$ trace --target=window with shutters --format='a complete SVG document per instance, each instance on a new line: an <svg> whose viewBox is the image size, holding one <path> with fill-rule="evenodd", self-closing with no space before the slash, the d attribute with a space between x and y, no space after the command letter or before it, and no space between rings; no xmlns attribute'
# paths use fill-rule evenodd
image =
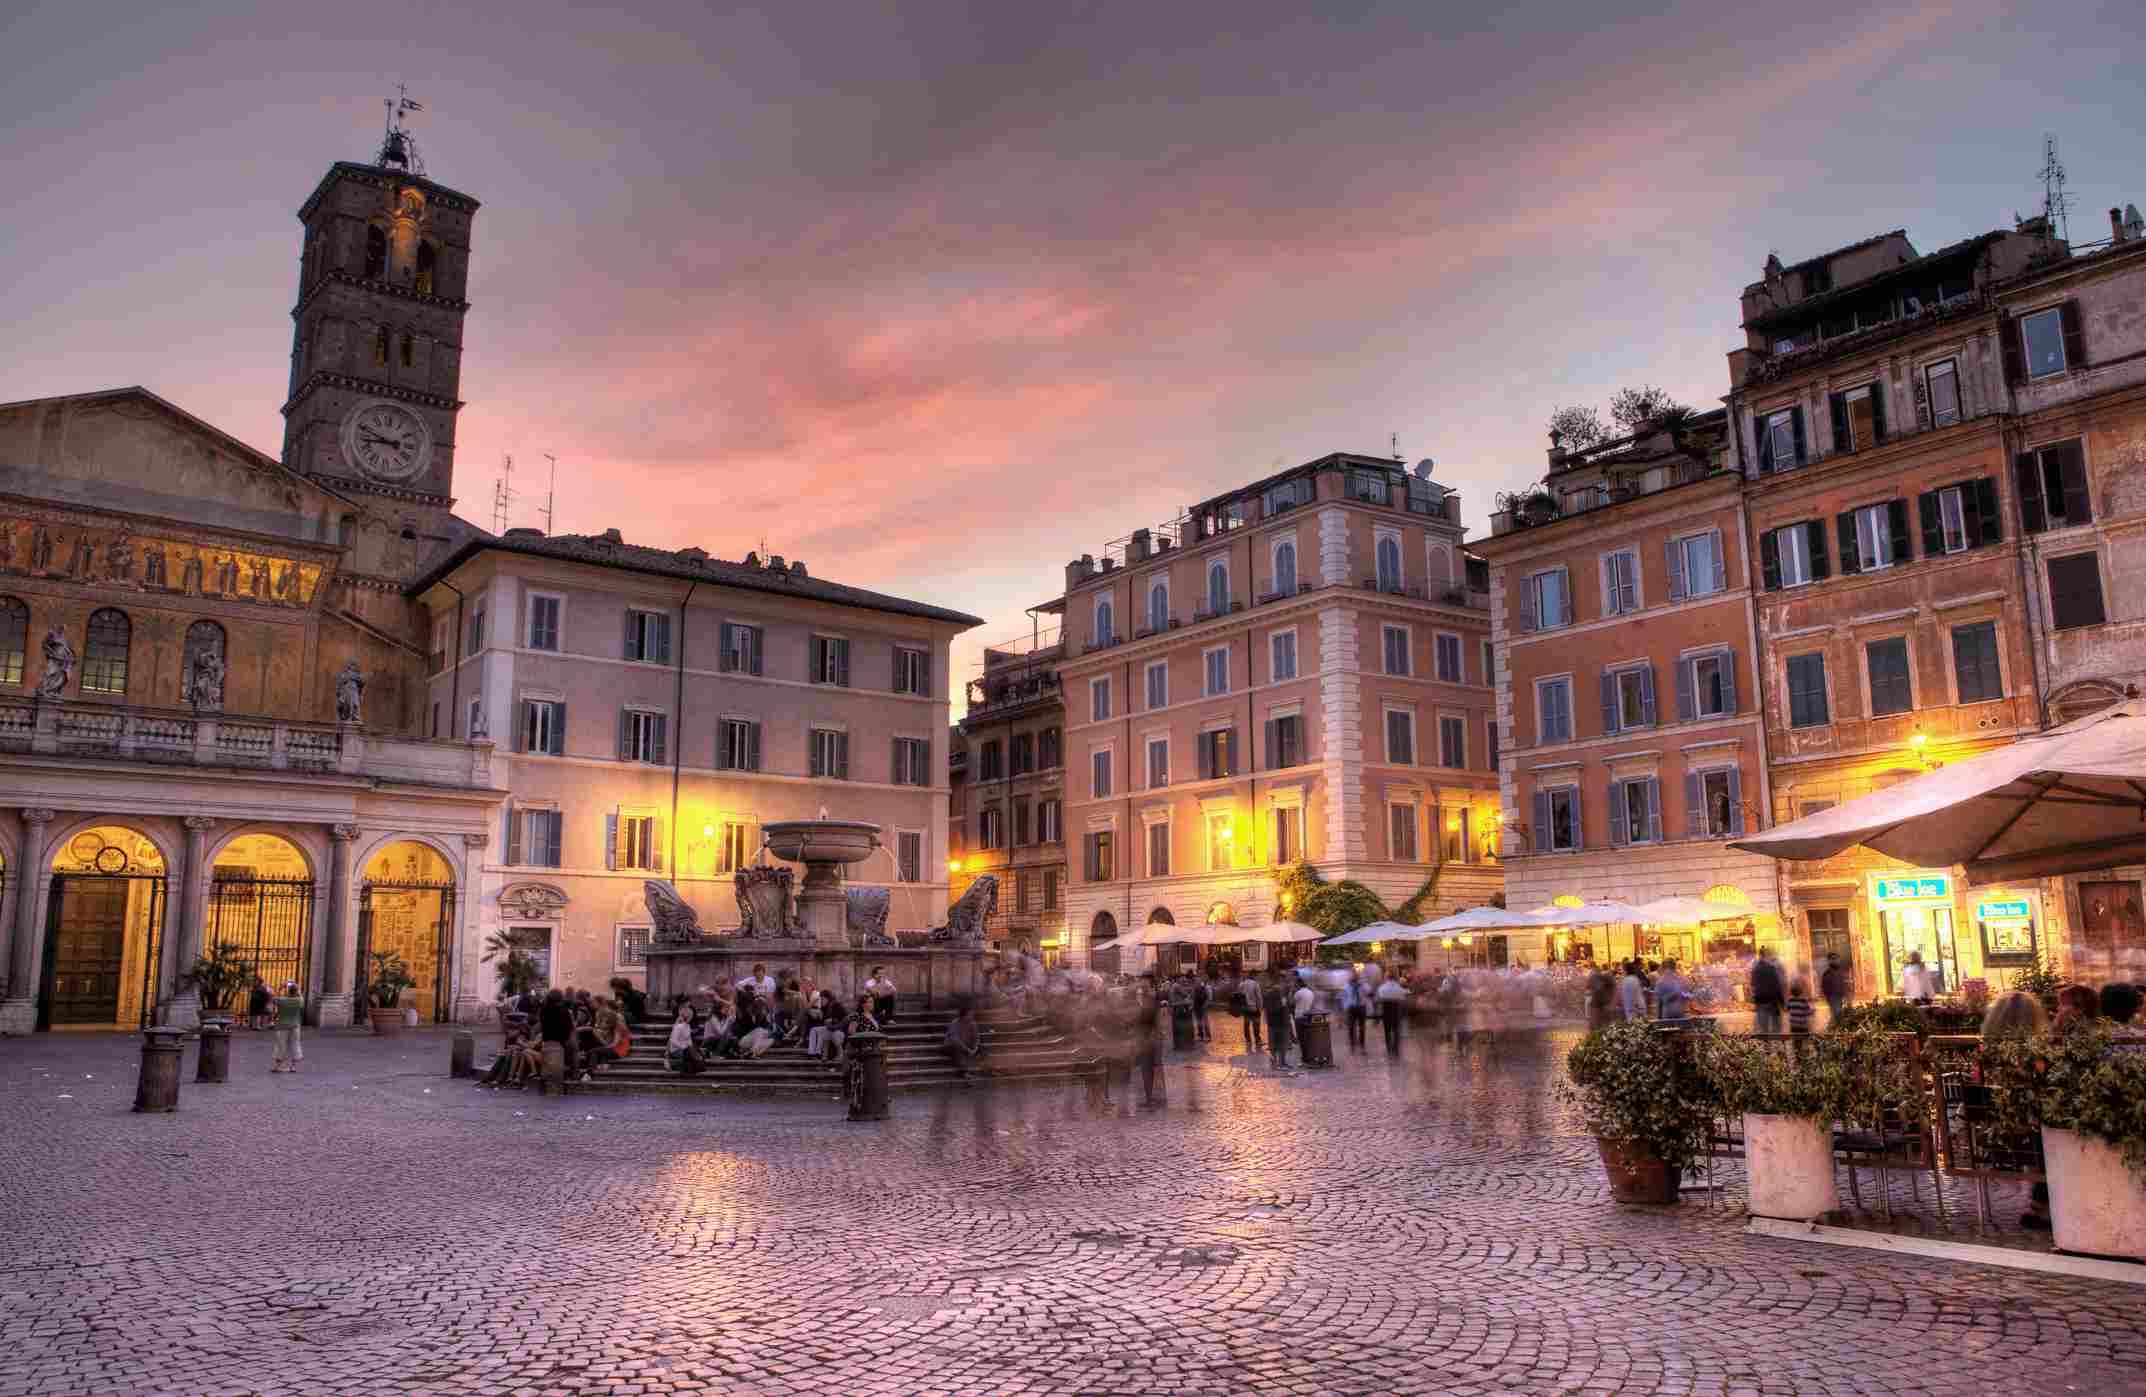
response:
<svg viewBox="0 0 2146 1397"><path fill-rule="evenodd" d="M634 609L626 613L625 659L635 661L666 664L670 662L670 617L666 613Z"/></svg>
<svg viewBox="0 0 2146 1397"><path fill-rule="evenodd" d="M1824 655L1818 651L1788 657L1786 661L1787 686L1789 695L1791 727L1822 726L1829 722L1829 705L1826 692Z"/></svg>
<svg viewBox="0 0 2146 1397"><path fill-rule="evenodd" d="M1094 610L1093 644L1098 647L1106 647L1115 643L1116 639L1114 624L1114 605L1110 596L1104 595L1097 599Z"/></svg>
<svg viewBox="0 0 2146 1397"><path fill-rule="evenodd" d="M1209 616L1221 615L1229 611L1231 598L1228 568L1225 562L1218 560L1210 563L1207 572L1207 592L1206 611Z"/></svg>
<svg viewBox="0 0 2146 1397"><path fill-rule="evenodd" d="M892 742L892 762L891 779L894 784L924 786L931 785L930 757L931 745L928 740L913 738L894 738Z"/></svg>
<svg viewBox="0 0 2146 1397"><path fill-rule="evenodd" d="M1773 589L1803 585L1825 578L1827 558L1822 524L1814 521L1780 527L1762 536L1762 552L1766 554L1768 587Z"/></svg>
<svg viewBox="0 0 2146 1397"><path fill-rule="evenodd" d="M1303 721L1300 715L1292 714L1270 719L1267 727L1268 743L1267 764L1269 769L1282 769L1296 766L1304 761Z"/></svg>
<svg viewBox="0 0 2146 1397"><path fill-rule="evenodd" d="M1388 593L1400 593L1403 588L1402 553L1398 536L1390 534L1381 534L1376 543L1376 579L1378 590Z"/></svg>
<svg viewBox="0 0 2146 1397"><path fill-rule="evenodd" d="M1440 745L1440 766L1451 769L1465 769L1467 765L1466 746L1466 722L1462 717L1440 716L1439 721Z"/></svg>
<svg viewBox="0 0 2146 1397"><path fill-rule="evenodd" d="M1761 470L1783 470L1802 463L1804 454L1801 408L1786 408L1769 413L1763 418L1760 433Z"/></svg>
<svg viewBox="0 0 2146 1397"><path fill-rule="evenodd" d="M2089 552L2048 559L2052 626L2056 629L2067 629L2103 624L2106 620L2103 593L2098 570L2098 555Z"/></svg>
<svg viewBox="0 0 2146 1397"><path fill-rule="evenodd" d="M1091 700L1091 721L1105 721L1112 716L1111 687L1109 678L1106 676L1093 679L1090 684Z"/></svg>
<svg viewBox="0 0 2146 1397"><path fill-rule="evenodd" d="M1582 848L1579 795L1576 787L1560 787L1536 792L1541 847L1548 851L1570 851Z"/></svg>
<svg viewBox="0 0 2146 1397"><path fill-rule="evenodd" d="M1677 538L1669 544L1671 600L1708 595L1726 589L1726 572L1719 531L1710 530Z"/></svg>
<svg viewBox="0 0 2146 1397"><path fill-rule="evenodd" d="M1952 627L1951 634L1958 703L1967 703L1991 700L2003 697L1995 621Z"/></svg>
<svg viewBox="0 0 2146 1397"><path fill-rule="evenodd" d="M848 779L848 735L846 731L824 728L812 728L809 735L810 774L815 777L834 779Z"/></svg>
<svg viewBox="0 0 2146 1397"><path fill-rule="evenodd" d="M1726 651L1687 658L1680 663L1689 676L1690 700L1687 711L1679 713L1683 720L1732 716L1735 712L1733 654ZM1680 691L1680 708L1687 708Z"/></svg>
<svg viewBox="0 0 2146 1397"><path fill-rule="evenodd" d="M1639 577L1637 554L1629 550L1621 550L1603 555L1601 561L1603 595L1602 608L1604 616L1624 614L1639 610Z"/></svg>
<svg viewBox="0 0 2146 1397"><path fill-rule="evenodd" d="M1114 860L1113 831L1094 831L1087 835L1084 846L1084 879L1089 882L1111 881L1114 877Z"/></svg>
<svg viewBox="0 0 2146 1397"><path fill-rule="evenodd" d="M850 683L850 643L845 637L811 636L808 656L811 669L809 680L814 684L848 687Z"/></svg>
<svg viewBox="0 0 2146 1397"><path fill-rule="evenodd" d="M1011 740L1011 764L1015 776L1031 774L1036 770L1035 733L1018 733Z"/></svg>
<svg viewBox="0 0 2146 1397"><path fill-rule="evenodd" d="M1014 895L1014 911L1018 913L1027 913L1033 911L1032 880L1029 874L1016 872L1013 877Z"/></svg>
<svg viewBox="0 0 2146 1397"><path fill-rule="evenodd" d="M1442 682L1457 684L1465 682L1461 637L1455 634L1439 633L1434 638L1434 652L1437 678Z"/></svg>
<svg viewBox="0 0 2146 1397"><path fill-rule="evenodd" d="M1559 678L1536 681L1538 743L1569 741L1572 736L1571 685L1568 679Z"/></svg>
<svg viewBox="0 0 2146 1397"><path fill-rule="evenodd" d="M1882 383L1872 383L1830 395L1834 437L1834 450L1838 453L1852 452L1868 448L1881 442L1887 433Z"/></svg>
<svg viewBox="0 0 2146 1397"><path fill-rule="evenodd" d="M2064 307L2053 307L2018 318L2018 324L2027 378L2038 378L2064 372L2069 367L2063 311Z"/></svg>
<svg viewBox="0 0 2146 1397"><path fill-rule="evenodd" d="M1168 585L1166 580L1159 578L1151 583L1148 593L1148 610L1147 627L1152 632L1160 632L1167 629L1170 616Z"/></svg>
<svg viewBox="0 0 2146 1397"><path fill-rule="evenodd" d="M1901 546L1905 536L1905 502L1894 501L1860 508L1841 515L1841 544L1843 571L1868 572L1883 569L1908 560L1906 549ZM1848 566L1852 556L1854 566Z"/></svg>
<svg viewBox="0 0 2146 1397"><path fill-rule="evenodd" d="M1962 487L1954 486L1935 492L1936 496L1939 527L1937 540L1941 551L1948 554L1964 551L1969 547L1966 525Z"/></svg>
<svg viewBox="0 0 2146 1397"><path fill-rule="evenodd" d="M1603 727L1604 735L1654 726L1656 717L1656 707L1651 666L1637 666L1605 672L1602 682Z"/></svg>
<svg viewBox="0 0 2146 1397"><path fill-rule="evenodd" d="M1296 557L1296 547L1293 541L1284 540L1277 543L1274 549L1272 561L1273 591L1280 596L1296 595L1298 588Z"/></svg>
<svg viewBox="0 0 2146 1397"><path fill-rule="evenodd" d="M1096 749L1091 756L1091 796L1095 798L1109 797L1113 790L1113 750L1107 747Z"/></svg>
<svg viewBox="0 0 2146 1397"><path fill-rule="evenodd" d="M1387 763L1395 765L1412 765L1415 760L1415 716L1413 712L1401 709L1387 709L1384 716Z"/></svg>
<svg viewBox="0 0 2146 1397"><path fill-rule="evenodd" d="M1524 629L1548 629L1568 624L1570 619L1570 601L1567 575L1563 569L1555 569L1534 574L1527 579L1525 601L1527 608Z"/></svg>
<svg viewBox="0 0 2146 1397"><path fill-rule="evenodd" d="M1652 843L1660 841L1659 782L1650 778L1615 781L1611 783L1612 844L1632 845Z"/></svg>
<svg viewBox="0 0 2146 1397"><path fill-rule="evenodd" d="M923 649L898 646L893 651L894 691L907 694L927 696L931 693L929 652Z"/></svg>
<svg viewBox="0 0 2146 1397"><path fill-rule="evenodd" d="M564 755L565 706L562 701L531 699L522 702L521 751L533 754Z"/></svg>
<svg viewBox="0 0 2146 1397"><path fill-rule="evenodd" d="M621 713L621 759L632 762L659 763L666 761L667 714L628 709Z"/></svg>
<svg viewBox="0 0 2146 1397"><path fill-rule="evenodd" d="M1199 736L1199 779L1217 779L1238 774L1234 729L1220 728L1202 732Z"/></svg>
<svg viewBox="0 0 2146 1397"><path fill-rule="evenodd" d="M1500 738L1498 720L1493 717L1486 721L1486 760L1488 769L1494 772L1501 771Z"/></svg>
<svg viewBox="0 0 2146 1397"><path fill-rule="evenodd" d="M556 596L540 594L531 594L529 601L528 649L545 651L558 651L560 644L560 623L562 599Z"/></svg>
<svg viewBox="0 0 2146 1397"><path fill-rule="evenodd" d="M1725 837L1744 834L1740 797L1740 772L1732 768L1711 770L1689 776L1687 780L1697 798L1693 812L1694 834L1703 837Z"/></svg>
<svg viewBox="0 0 2146 1397"><path fill-rule="evenodd" d="M1002 749L999 740L991 739L982 743L978 750L978 762L977 779L983 781L994 781L1003 779Z"/></svg>
<svg viewBox="0 0 2146 1397"><path fill-rule="evenodd" d="M751 821L727 820L715 825L714 871L719 874L732 874L750 866L757 852Z"/></svg>
<svg viewBox="0 0 2146 1397"><path fill-rule="evenodd" d="M1151 711L1162 709L1168 706L1168 662L1157 660L1149 663L1144 670L1146 689L1146 708Z"/></svg>
<svg viewBox="0 0 2146 1397"><path fill-rule="evenodd" d="M1956 424L1962 419L1962 406L1957 361L1949 358L1927 365L1923 371L1925 391L1932 427L1941 427Z"/></svg>
<svg viewBox="0 0 2146 1397"><path fill-rule="evenodd" d="M1912 710L1913 700L1908 646L1905 637L1890 637L1865 644L1865 654L1870 686L1872 716L1883 716Z"/></svg>
<svg viewBox="0 0 2146 1397"><path fill-rule="evenodd" d="M1389 803L1389 820L1390 858L1398 862L1412 862L1418 859L1418 812L1415 804Z"/></svg>
<svg viewBox="0 0 2146 1397"><path fill-rule="evenodd" d="M1302 810L1298 807L1276 807L1273 813L1273 847L1275 863L1279 866L1294 862L1303 855L1302 831Z"/></svg>
<svg viewBox="0 0 2146 1397"><path fill-rule="evenodd" d="M1147 761L1147 783L1152 790L1165 787L1170 783L1169 764L1169 743L1167 738L1150 738L1146 743Z"/></svg>
<svg viewBox="0 0 2146 1397"><path fill-rule="evenodd" d="M1055 770L1062 766L1062 735L1060 729L1054 727L1042 730L1038 735L1039 768L1046 771Z"/></svg>
<svg viewBox="0 0 2146 1397"><path fill-rule="evenodd" d="M1036 808L1038 842L1046 844L1062 842L1061 823L1061 804L1056 798L1039 801Z"/></svg>
<svg viewBox="0 0 2146 1397"><path fill-rule="evenodd" d="M555 809L533 809L514 806L509 808L507 863L514 866L559 867L562 860L563 814Z"/></svg>
<svg viewBox="0 0 2146 1397"><path fill-rule="evenodd" d="M479 606L471 610L468 624L467 653L473 655L484 648L487 629L485 608Z"/></svg>
<svg viewBox="0 0 2146 1397"><path fill-rule="evenodd" d="M1171 827L1167 820L1147 825L1145 830L1147 866L1145 875L1152 878L1169 876L1170 870Z"/></svg>
<svg viewBox="0 0 2146 1397"><path fill-rule="evenodd" d="M615 867L621 870L655 871L659 868L655 816L645 814L635 815L621 814L617 819L617 840L615 852Z"/></svg>
<svg viewBox="0 0 2146 1397"><path fill-rule="evenodd" d="M746 771L761 770L761 725L754 720L726 718L718 721L716 764L719 769Z"/></svg>
<svg viewBox="0 0 2146 1397"><path fill-rule="evenodd" d="M1273 632L1270 636L1270 681L1277 682L1294 680L1298 674L1297 663L1296 634L1294 630Z"/></svg>
<svg viewBox="0 0 2146 1397"><path fill-rule="evenodd" d="M1384 671L1387 675L1408 676L1411 672L1410 631L1405 627L1387 625L1381 627Z"/></svg>
<svg viewBox="0 0 2146 1397"><path fill-rule="evenodd" d="M1047 869L1042 872L1041 880L1042 890L1042 909L1047 912L1058 910L1060 906L1060 872L1056 869Z"/></svg>
<svg viewBox="0 0 2146 1397"><path fill-rule="evenodd" d="M1204 677L1204 692L1206 696L1215 696L1228 693L1230 687L1229 664L1229 647L1223 646L1203 651Z"/></svg>
<svg viewBox="0 0 2146 1397"><path fill-rule="evenodd" d="M2093 517L2082 442L2076 439L2036 448L2017 457L2016 467L2024 529L2029 533L2089 524Z"/></svg>
<svg viewBox="0 0 2146 1397"><path fill-rule="evenodd" d="M985 850L997 850L1004 847L1004 812L1001 806L993 803L982 807L979 813L979 848Z"/></svg>

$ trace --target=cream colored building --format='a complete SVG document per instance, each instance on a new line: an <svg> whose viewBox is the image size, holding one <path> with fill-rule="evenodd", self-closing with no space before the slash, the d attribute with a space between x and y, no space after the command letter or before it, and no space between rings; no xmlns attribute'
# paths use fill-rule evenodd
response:
<svg viewBox="0 0 2146 1397"><path fill-rule="evenodd" d="M1067 566L1065 594L1046 608L1061 613L1067 765L1064 812L1070 879L1067 924L1072 960L1160 913L1181 926L1228 918L1248 928L1276 918L1275 869L1303 858L1330 880L1359 879L1394 907L1429 887L1428 912L1480 904L1503 886L1496 858L1497 784L1486 570L1461 551L1460 496L1389 459L1333 454L1223 495Z"/></svg>

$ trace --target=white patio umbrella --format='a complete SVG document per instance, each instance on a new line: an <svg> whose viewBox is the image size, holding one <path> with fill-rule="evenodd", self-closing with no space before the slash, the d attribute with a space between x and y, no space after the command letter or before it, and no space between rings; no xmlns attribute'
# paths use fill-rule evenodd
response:
<svg viewBox="0 0 2146 1397"><path fill-rule="evenodd" d="M1944 766L1876 793L1731 843L1734 848L1782 859L1820 860L1859 844L1912 864L1934 868L1964 865L1970 884L2088 871L2146 860L2146 701L2134 698L2038 736Z"/></svg>
<svg viewBox="0 0 2146 1397"><path fill-rule="evenodd" d="M1210 927L1184 927L1162 922L1150 922L1133 931L1121 935L1114 944L1121 949L1172 944L1210 945L1216 942Z"/></svg>
<svg viewBox="0 0 2146 1397"><path fill-rule="evenodd" d="M1324 946L1345 946L1388 941L1419 940L1430 934L1422 928L1389 921L1379 921L1323 941Z"/></svg>
<svg viewBox="0 0 2146 1397"><path fill-rule="evenodd" d="M1578 907L1550 905L1536 910L1535 914L1540 920L1534 925L1589 927L1636 923L1649 920L1634 905L1607 899L1590 901Z"/></svg>
<svg viewBox="0 0 2146 1397"><path fill-rule="evenodd" d="M1694 925L1715 921L1740 920L1753 916L1756 910L1747 904L1717 902L1691 897L1667 897L1637 905L1633 908L1645 922L1675 926Z"/></svg>
<svg viewBox="0 0 2146 1397"><path fill-rule="evenodd" d="M1485 906L1477 906L1423 924L1420 931L1427 936L1443 936L1466 932L1518 930L1537 928L1548 924L1539 913Z"/></svg>
<svg viewBox="0 0 2146 1397"><path fill-rule="evenodd" d="M1284 944L1323 940L1324 934L1316 928L1302 923L1290 921L1278 921L1261 928L1247 929L1232 929L1242 933L1230 936L1230 941Z"/></svg>

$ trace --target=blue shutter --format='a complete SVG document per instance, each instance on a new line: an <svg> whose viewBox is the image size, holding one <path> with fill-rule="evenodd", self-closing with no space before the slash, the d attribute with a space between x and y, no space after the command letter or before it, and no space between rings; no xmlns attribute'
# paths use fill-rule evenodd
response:
<svg viewBox="0 0 2146 1397"><path fill-rule="evenodd" d="M1659 778L1652 778L1647 783L1648 814L1650 829L1650 839L1657 844L1663 841L1663 835L1661 808L1661 790Z"/></svg>
<svg viewBox="0 0 2146 1397"><path fill-rule="evenodd" d="M1644 724L1650 727L1657 725L1656 695L1652 665L1648 664L1640 670L1642 717Z"/></svg>
<svg viewBox="0 0 2146 1397"><path fill-rule="evenodd" d="M747 759L745 763L745 770L758 771L761 766L761 726L757 721L747 726Z"/></svg>
<svg viewBox="0 0 2146 1397"><path fill-rule="evenodd" d="M1730 805L1730 834L1741 837L1745 832L1741 795L1741 778L1740 767L1732 767L1728 773L1728 793Z"/></svg>
<svg viewBox="0 0 2146 1397"><path fill-rule="evenodd" d="M1703 837L1707 831L1704 810L1703 778L1699 773L1689 772L1684 777L1684 795L1687 817L1687 837Z"/></svg>
<svg viewBox="0 0 2146 1397"><path fill-rule="evenodd" d="M520 823L517 819L517 813L511 801L506 806L504 813L504 827L506 854L505 863L510 866L520 865L523 860L523 853Z"/></svg>
<svg viewBox="0 0 2146 1397"><path fill-rule="evenodd" d="M566 729L567 705L563 700L553 704L553 721L546 750L548 755L564 755L564 736Z"/></svg>
<svg viewBox="0 0 2146 1397"><path fill-rule="evenodd" d="M1678 659L1676 666L1677 709L1679 720L1685 722L1694 721L1697 715L1696 694L1695 659Z"/></svg>
<svg viewBox="0 0 2146 1397"><path fill-rule="evenodd" d="M1539 790L1534 793L1534 808L1535 848L1537 852L1546 851L1552 847L1551 806L1550 795L1545 791Z"/></svg>
<svg viewBox="0 0 2146 1397"><path fill-rule="evenodd" d="M1666 554L1669 600L1676 601L1684 598L1686 591L1682 553L1679 541L1672 539L1667 545Z"/></svg>
<svg viewBox="0 0 2146 1397"><path fill-rule="evenodd" d="M1614 781L1608 785L1610 809L1609 839L1613 847L1626 845L1629 841L1629 833L1627 825L1627 811L1626 782Z"/></svg>
<svg viewBox="0 0 2146 1397"><path fill-rule="evenodd" d="M1600 677L1600 692L1602 731L1604 735L1614 735L1620 731L1619 722L1620 716L1617 691L1617 675L1605 670Z"/></svg>
<svg viewBox="0 0 2146 1397"><path fill-rule="evenodd" d="M1732 716L1740 712L1736 691L1736 658L1734 650L1726 650L1721 653L1721 665L1723 696L1723 716Z"/></svg>
<svg viewBox="0 0 2146 1397"><path fill-rule="evenodd" d="M607 870L615 871L619 868L618 852L619 830L620 821L616 810L605 815L605 861Z"/></svg>

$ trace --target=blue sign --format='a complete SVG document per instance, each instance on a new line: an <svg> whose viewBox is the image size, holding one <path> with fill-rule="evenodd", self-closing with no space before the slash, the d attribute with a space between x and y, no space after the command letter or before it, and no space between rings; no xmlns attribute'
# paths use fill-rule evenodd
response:
<svg viewBox="0 0 2146 1397"><path fill-rule="evenodd" d="M1939 875L1914 877L1880 877L1875 880L1874 899L1880 903L1916 903L1949 902L1952 896L1949 877Z"/></svg>
<svg viewBox="0 0 2146 1397"><path fill-rule="evenodd" d="M1977 914L1980 919L1987 921L2010 920L2025 920L2031 917L2030 905L2025 898L1983 901L1978 907Z"/></svg>

